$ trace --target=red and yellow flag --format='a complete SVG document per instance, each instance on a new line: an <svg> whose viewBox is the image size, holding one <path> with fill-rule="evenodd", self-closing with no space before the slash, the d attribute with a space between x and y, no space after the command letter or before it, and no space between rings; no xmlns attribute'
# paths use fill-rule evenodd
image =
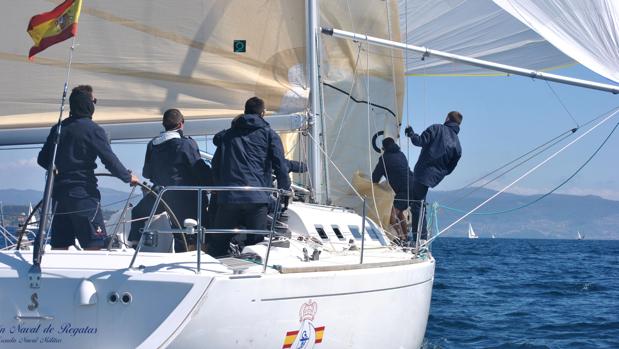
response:
<svg viewBox="0 0 619 349"><path fill-rule="evenodd" d="M82 0L66 0L51 11L33 16L29 23L27 31L34 41L34 46L31 47L28 58L31 59L36 54L55 44L65 40L77 34L78 22L81 9Z"/></svg>

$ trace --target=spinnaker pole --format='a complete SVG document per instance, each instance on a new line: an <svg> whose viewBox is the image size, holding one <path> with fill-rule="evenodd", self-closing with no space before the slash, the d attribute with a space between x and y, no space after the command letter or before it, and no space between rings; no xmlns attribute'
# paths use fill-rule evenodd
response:
<svg viewBox="0 0 619 349"><path fill-rule="evenodd" d="M410 51L421 53L424 57L428 57L432 56L455 62L461 63L491 70L538 79L608 92L615 94L619 94L619 86L609 84L605 84L587 80L572 78L554 74L487 61L441 51L433 50L426 47L416 46L394 41L378 38L362 34L331 28L321 28L322 33L330 36L347 39L355 41L363 41L373 45Z"/></svg>

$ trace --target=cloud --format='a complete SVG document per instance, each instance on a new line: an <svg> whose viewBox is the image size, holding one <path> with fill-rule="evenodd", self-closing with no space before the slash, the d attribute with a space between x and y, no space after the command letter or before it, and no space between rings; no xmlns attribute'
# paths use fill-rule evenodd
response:
<svg viewBox="0 0 619 349"><path fill-rule="evenodd" d="M611 189L607 187L603 188L579 187L566 187L553 192L559 194L582 196L593 195L612 200L619 200L619 190L615 189ZM505 192L521 195L540 195L545 194L553 188L534 188L515 185ZM503 189L504 185L494 183L488 186L488 188L496 191Z"/></svg>

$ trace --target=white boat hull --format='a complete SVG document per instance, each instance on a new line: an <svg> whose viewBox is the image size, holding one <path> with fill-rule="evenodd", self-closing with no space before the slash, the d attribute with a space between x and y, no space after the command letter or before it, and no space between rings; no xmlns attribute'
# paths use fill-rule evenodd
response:
<svg viewBox="0 0 619 349"><path fill-rule="evenodd" d="M403 260L373 263L370 254L364 267L345 263L330 271L292 269L281 273L271 269L267 273L253 272L235 274L207 255L203 255L202 272L195 275L195 253L173 254L140 254L137 263L148 266L138 270L127 270L131 254L127 252L47 252L40 288L31 288L28 279L30 253L0 252L0 347L21 348L151 348L285 348L289 347L306 348L420 348L423 339L428 318L434 271L434 260L430 257L422 261ZM109 297L116 293L121 299L112 303ZM130 302L122 303L124 294L131 294ZM104 261L106 268L97 267Z"/></svg>

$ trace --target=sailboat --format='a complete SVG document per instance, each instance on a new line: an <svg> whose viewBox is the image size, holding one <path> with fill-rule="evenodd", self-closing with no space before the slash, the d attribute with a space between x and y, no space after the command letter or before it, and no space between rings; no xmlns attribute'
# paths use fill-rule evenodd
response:
<svg viewBox="0 0 619 349"><path fill-rule="evenodd" d="M468 229L468 238L471 239L477 239L479 237L475 232L473 229L472 225L469 222Z"/></svg>
<svg viewBox="0 0 619 349"><path fill-rule="evenodd" d="M307 0L203 0L158 2L135 0L129 3L94 0L84 3L71 83L92 83L99 100L95 117L114 141L151 138L159 132L161 111L174 106L186 115L185 134L200 137L225 129L247 98L256 95L264 98L271 113L266 119L281 133L288 155L308 162L309 174L294 177L296 184L310 194L288 206L287 235L269 232L267 240L243 250L243 256L217 259L198 251L182 253L144 252L172 230L164 225L155 228L153 214L145 230L151 246L93 251L10 250L0 252L0 287L7 296L0 299L0 343L17 348L65 347L69 348L420 348L428 320L436 260L426 244L403 248L393 243L387 228L390 208L380 204L389 192L366 182L359 172L370 173L380 154L380 136L401 125L405 74L454 72L458 69L429 54L405 56L397 47L378 46L360 36L353 40L334 38L343 30L370 35L387 41L431 44L436 41L439 49L460 48L462 53L484 58L502 56L510 63L531 64L530 68L543 68L574 61L561 52L576 52L552 44L510 12L506 2L461 1ZM57 116L57 86L65 79L66 45L53 46L30 63L24 57L30 45L20 33L30 17L49 6L48 1L36 0L15 6L4 0L7 16L0 36L5 43L0 62L6 80L20 83L0 87L0 145L42 144ZM194 221L184 222L183 232L195 234L201 242L204 232L200 212ZM466 46L468 39L481 34L496 37ZM524 55L532 43L543 50L532 55ZM586 48L592 52L599 41L588 39ZM578 8L579 2L564 1L564 5ZM462 21L480 24L457 28ZM462 35L449 35L445 30L460 30ZM190 188L196 191L226 188Z"/></svg>
<svg viewBox="0 0 619 349"><path fill-rule="evenodd" d="M33 213L33 208L32 203L29 203L29 208L27 217L30 217L27 222L24 222L25 225L27 230L36 231L37 228L38 230L38 223L37 219Z"/></svg>
<svg viewBox="0 0 619 349"><path fill-rule="evenodd" d="M579 230L578 232L577 230L577 239L580 240L584 240L585 236L580 234Z"/></svg>
<svg viewBox="0 0 619 349"><path fill-rule="evenodd" d="M494 233L491 235L492 239L495 239L496 237Z"/></svg>

